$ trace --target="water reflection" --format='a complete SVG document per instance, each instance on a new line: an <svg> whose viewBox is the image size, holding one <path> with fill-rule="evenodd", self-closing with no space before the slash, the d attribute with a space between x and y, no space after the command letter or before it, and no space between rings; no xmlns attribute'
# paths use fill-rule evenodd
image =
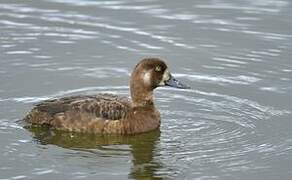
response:
<svg viewBox="0 0 292 180"><path fill-rule="evenodd" d="M32 134L37 143L44 145L52 144L60 147L78 151L83 151L96 154L97 155L96 163L98 163L98 157L106 157L111 158L114 156L124 156L128 152L132 158L132 165L131 169L129 173L129 178L138 179L143 179L147 178L156 179L163 179L156 176L156 171L162 167L161 163L157 162L153 159L155 151L155 145L159 142L160 134L160 130L156 130L151 132L133 136L104 135L86 134L67 132L59 131L51 129L47 127L27 126L26 129L28 129Z"/></svg>

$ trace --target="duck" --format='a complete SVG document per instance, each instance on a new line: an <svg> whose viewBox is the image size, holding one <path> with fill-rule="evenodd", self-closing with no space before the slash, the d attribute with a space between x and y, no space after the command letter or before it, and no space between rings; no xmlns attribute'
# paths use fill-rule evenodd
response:
<svg viewBox="0 0 292 180"><path fill-rule="evenodd" d="M24 121L30 125L45 126L58 130L84 133L107 134L138 134L154 130L159 128L161 123L161 117L159 112L154 103L153 92L156 88L167 86L182 89L187 89L191 88L174 78L165 62L159 58L144 58L135 66L131 74L129 84L130 88L130 97L124 97L112 94L77 95L45 100L35 105L28 114L24 117Z"/></svg>

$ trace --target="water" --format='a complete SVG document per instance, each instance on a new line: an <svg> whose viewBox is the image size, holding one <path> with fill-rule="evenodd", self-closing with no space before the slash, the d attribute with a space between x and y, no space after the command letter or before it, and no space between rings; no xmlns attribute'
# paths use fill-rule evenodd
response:
<svg viewBox="0 0 292 180"><path fill-rule="evenodd" d="M134 0L100 1L86 0L29 0L25 1L9 0L0 0L0 122L0 179L156 179L292 179L292 121L292 60L292 6L290 0L248 0L237 2L229 0L189 1ZM128 95L128 79L132 68L141 58L151 56L165 58L171 70L177 78L192 86L193 90L179 90L162 88L155 91L156 103L162 114L162 125L160 130L136 136L98 136L50 131L45 128L25 129L17 120L21 119L36 102L53 97L100 92L107 92Z"/></svg>

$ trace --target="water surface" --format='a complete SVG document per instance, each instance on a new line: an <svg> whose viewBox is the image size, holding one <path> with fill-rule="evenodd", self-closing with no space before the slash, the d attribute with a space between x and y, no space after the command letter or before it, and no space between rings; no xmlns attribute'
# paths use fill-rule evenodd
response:
<svg viewBox="0 0 292 180"><path fill-rule="evenodd" d="M187 1L135 0L98 1L88 0L0 0L0 147L0 179L7 179L169 179L292 179L292 121L292 60L292 6L290 0L248 0L237 2L229 0ZM99 136L61 132L36 127L27 129L15 121L22 118L36 102L50 98L59 97L75 94L88 94L100 92L108 92L128 96L128 79L132 69L139 59L151 56L159 57L165 59L176 77L192 86L192 90L181 90L162 88L155 91L155 102L162 115L162 124L160 130L136 136Z"/></svg>

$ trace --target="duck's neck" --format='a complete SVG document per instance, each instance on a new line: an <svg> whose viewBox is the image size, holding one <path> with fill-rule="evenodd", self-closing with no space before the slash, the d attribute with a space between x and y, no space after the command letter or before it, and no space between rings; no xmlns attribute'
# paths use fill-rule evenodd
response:
<svg viewBox="0 0 292 180"><path fill-rule="evenodd" d="M133 104L134 107L153 106L154 106L153 95L153 90L146 87L141 83L138 81L135 82L133 81L130 82L130 87L131 97Z"/></svg>
<svg viewBox="0 0 292 180"><path fill-rule="evenodd" d="M153 99L153 95L152 95L153 93L151 92L147 93L143 92L139 93L138 91L134 92L131 92L131 96L134 107L150 106L154 106Z"/></svg>

